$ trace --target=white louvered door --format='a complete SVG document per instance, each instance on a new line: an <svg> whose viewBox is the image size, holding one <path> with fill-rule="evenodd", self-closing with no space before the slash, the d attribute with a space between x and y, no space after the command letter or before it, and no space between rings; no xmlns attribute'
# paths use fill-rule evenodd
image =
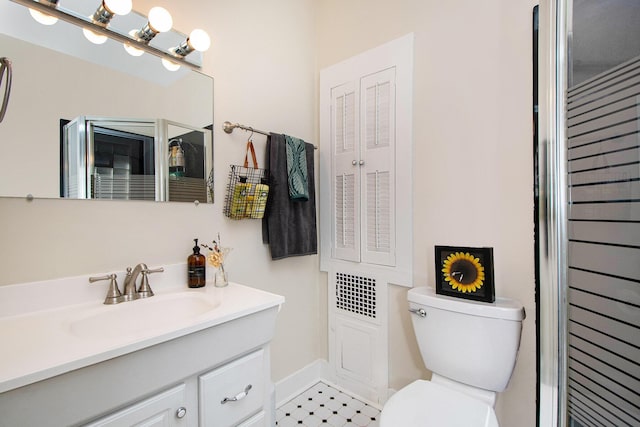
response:
<svg viewBox="0 0 640 427"><path fill-rule="evenodd" d="M363 183L360 192L363 209L362 222L363 244L361 250L361 262L391 266L395 265L395 172L394 168L395 162L395 67L362 78L360 82L361 100L361 117L360 121L361 137L360 162Z"/></svg>
<svg viewBox="0 0 640 427"><path fill-rule="evenodd" d="M333 156L332 172L334 197L332 199L332 211L333 215L332 228L333 241L332 250L332 258L360 262L360 204L356 194L360 186L358 110L358 94L355 83L351 82L332 89L331 98L331 136Z"/></svg>
<svg viewBox="0 0 640 427"><path fill-rule="evenodd" d="M358 83L350 82L332 89L331 101L332 117L332 139L333 162L332 171L334 196L332 200L333 226L332 256L337 259L391 266L395 265L395 175L394 171L395 159L394 153L395 137L395 67L362 77Z"/></svg>

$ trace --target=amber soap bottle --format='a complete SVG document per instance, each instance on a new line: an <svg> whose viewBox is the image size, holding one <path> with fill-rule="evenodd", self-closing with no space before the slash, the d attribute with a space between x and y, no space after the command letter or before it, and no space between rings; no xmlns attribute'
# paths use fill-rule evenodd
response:
<svg viewBox="0 0 640 427"><path fill-rule="evenodd" d="M206 259L204 255L200 254L200 249L198 245L198 239L194 239L195 245L193 248L193 252L188 258L188 288L199 288L205 286L206 281L205 272L205 265Z"/></svg>

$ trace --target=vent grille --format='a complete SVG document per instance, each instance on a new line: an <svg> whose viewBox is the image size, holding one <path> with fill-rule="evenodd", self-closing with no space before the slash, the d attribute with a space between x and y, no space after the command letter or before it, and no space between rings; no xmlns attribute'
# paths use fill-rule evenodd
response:
<svg viewBox="0 0 640 427"><path fill-rule="evenodd" d="M336 272L336 307L341 310L371 318L376 318L376 279L357 275Z"/></svg>

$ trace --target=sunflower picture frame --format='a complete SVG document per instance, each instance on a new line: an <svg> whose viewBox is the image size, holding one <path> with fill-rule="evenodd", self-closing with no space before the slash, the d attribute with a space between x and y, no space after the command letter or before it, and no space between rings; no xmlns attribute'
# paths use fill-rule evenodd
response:
<svg viewBox="0 0 640 427"><path fill-rule="evenodd" d="M438 294L491 303L495 301L493 265L493 248L489 247L435 246L436 292Z"/></svg>

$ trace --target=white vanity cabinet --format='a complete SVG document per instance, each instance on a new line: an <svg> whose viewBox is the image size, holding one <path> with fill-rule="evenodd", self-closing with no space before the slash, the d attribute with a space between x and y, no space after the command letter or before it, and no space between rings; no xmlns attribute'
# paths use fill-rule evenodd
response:
<svg viewBox="0 0 640 427"><path fill-rule="evenodd" d="M245 427L270 426L267 422L271 417L273 408L269 408L270 401L269 396L268 377L265 373L267 360L265 349L260 349L198 376L197 381L197 402L188 402L188 387L195 385L196 381L182 383L163 392L131 405L88 424L86 427L116 427L131 426L160 427L197 425L203 427L225 427L240 426ZM199 408L197 414L193 411L195 407Z"/></svg>
<svg viewBox="0 0 640 427"><path fill-rule="evenodd" d="M197 381L197 402L188 402L188 389L195 381L180 384L170 389L131 405L88 424L86 427L118 427L131 426L160 427L197 425L202 427L267 426L273 409L264 406L270 404L268 383L268 375L265 375L265 349L260 349L198 376ZM197 414L191 409L198 407Z"/></svg>
<svg viewBox="0 0 640 427"><path fill-rule="evenodd" d="M132 341L121 348L114 348L106 335L110 328L103 329L101 334L66 341L54 340L65 351L59 352L62 364L54 365L46 378L34 381L17 378L26 384L0 391L0 427L31 426L164 426L191 427L204 426L227 427L271 427L275 420L274 389L270 374L270 342L274 336L277 313L285 298L231 283L227 288L206 290L215 303L211 313L204 318L202 328L193 326L169 332L164 336ZM41 338L37 340L33 339L19 342L30 342L29 348L42 344L42 352L25 352L23 358L15 357L13 364L27 363L29 357L41 359L58 353ZM80 363L71 358L74 351L83 351L95 344L106 349L101 353L88 356ZM18 329L27 330L21 316L10 321L21 322ZM46 320L54 319L49 312L45 312ZM17 340L7 351L18 348Z"/></svg>

